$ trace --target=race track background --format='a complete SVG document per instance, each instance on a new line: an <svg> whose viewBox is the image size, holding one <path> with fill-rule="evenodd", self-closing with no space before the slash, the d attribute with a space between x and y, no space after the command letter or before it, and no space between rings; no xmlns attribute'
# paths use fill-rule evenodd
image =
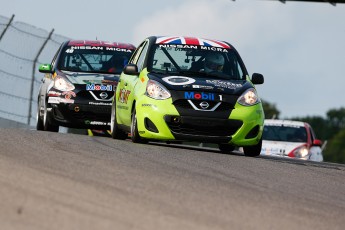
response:
<svg viewBox="0 0 345 230"><path fill-rule="evenodd" d="M300 229L342 229L345 225L345 165L326 163L317 163L266 157L249 158L239 153L221 154L218 150L154 143L144 145L102 137L93 137L74 134L42 132L33 130L14 128L0 128L0 217L1 229L36 229L149 229Z"/></svg>

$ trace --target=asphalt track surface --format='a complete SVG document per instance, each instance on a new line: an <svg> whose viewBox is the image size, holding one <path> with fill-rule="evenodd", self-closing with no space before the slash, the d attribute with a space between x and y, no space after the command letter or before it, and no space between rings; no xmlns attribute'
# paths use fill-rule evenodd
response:
<svg viewBox="0 0 345 230"><path fill-rule="evenodd" d="M47 229L51 230L72 229L160 229L286 229L345 229L345 164L317 163L266 157L249 158L238 153L222 154L216 150L152 143L145 145L103 137L95 137L73 134L55 133L16 129L0 129L0 230L16 229L34 230Z"/></svg>

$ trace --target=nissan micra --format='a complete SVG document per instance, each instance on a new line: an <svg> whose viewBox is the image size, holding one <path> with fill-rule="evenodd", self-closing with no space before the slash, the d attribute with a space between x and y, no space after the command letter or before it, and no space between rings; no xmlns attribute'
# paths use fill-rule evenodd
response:
<svg viewBox="0 0 345 230"><path fill-rule="evenodd" d="M111 123L111 134L114 139L125 139L130 136L131 140L136 143L144 143L151 140L158 141L192 141L206 143L216 143L222 152L231 152L237 147L243 147L245 156L258 156L261 150L264 113L261 101L254 85L264 83L263 75L255 73L250 77L240 56L234 47L227 42L215 40L191 37L169 36L152 36L145 39L137 48L121 74L112 104Z"/></svg>

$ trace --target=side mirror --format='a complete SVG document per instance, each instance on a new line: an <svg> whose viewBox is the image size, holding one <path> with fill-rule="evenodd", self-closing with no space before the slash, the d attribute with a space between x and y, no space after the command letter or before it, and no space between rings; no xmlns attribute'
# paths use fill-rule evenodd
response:
<svg viewBox="0 0 345 230"><path fill-rule="evenodd" d="M53 73L51 64L41 64L39 67L39 72L44 73Z"/></svg>
<svg viewBox="0 0 345 230"><path fill-rule="evenodd" d="M322 146L322 141L318 139L316 139L313 141L313 145L316 146Z"/></svg>
<svg viewBox="0 0 345 230"><path fill-rule="evenodd" d="M139 75L138 68L136 64L127 64L124 68L123 70L124 74L131 75Z"/></svg>
<svg viewBox="0 0 345 230"><path fill-rule="evenodd" d="M264 76L261 74L257 73L253 73L252 78L252 80L251 80L253 84L263 84L264 82Z"/></svg>

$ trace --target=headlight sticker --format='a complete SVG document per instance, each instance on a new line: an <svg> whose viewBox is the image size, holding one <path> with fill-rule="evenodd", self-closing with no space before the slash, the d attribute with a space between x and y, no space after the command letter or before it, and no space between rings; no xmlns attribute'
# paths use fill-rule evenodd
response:
<svg viewBox="0 0 345 230"><path fill-rule="evenodd" d="M65 91L61 94L65 96L65 99L71 99L72 97L76 97L76 93L72 91Z"/></svg>
<svg viewBox="0 0 345 230"><path fill-rule="evenodd" d="M162 80L171 85L184 85L193 84L196 80L192 78L188 77L178 76L168 76L170 77L166 77L162 78Z"/></svg>

